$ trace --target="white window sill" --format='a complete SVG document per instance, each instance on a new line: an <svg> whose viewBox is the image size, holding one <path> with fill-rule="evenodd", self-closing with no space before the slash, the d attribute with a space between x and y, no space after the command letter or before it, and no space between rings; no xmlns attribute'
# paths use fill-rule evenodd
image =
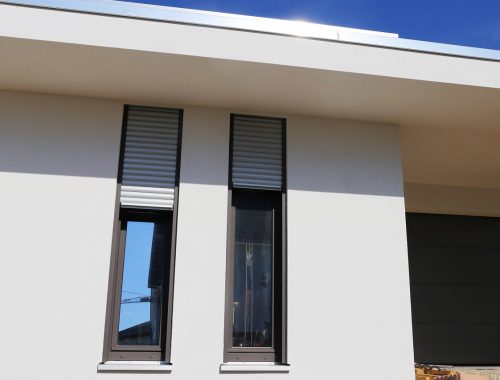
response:
<svg viewBox="0 0 500 380"><path fill-rule="evenodd" d="M288 365L278 363L256 362L232 362L230 363L224 363L220 365L220 372L262 372L267 373L271 372L284 373L289 373L291 367Z"/></svg>
<svg viewBox="0 0 500 380"><path fill-rule="evenodd" d="M173 364L157 361L150 361L152 362L144 361L110 361L98 364L97 369L98 372L164 372L172 372Z"/></svg>

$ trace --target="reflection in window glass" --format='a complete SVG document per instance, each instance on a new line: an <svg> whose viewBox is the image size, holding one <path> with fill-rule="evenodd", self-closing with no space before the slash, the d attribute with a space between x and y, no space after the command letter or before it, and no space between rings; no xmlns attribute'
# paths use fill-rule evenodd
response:
<svg viewBox="0 0 500 380"><path fill-rule="evenodd" d="M233 312L233 347L272 347L272 301L273 233L273 210L236 208L235 246Z"/></svg>
<svg viewBox="0 0 500 380"><path fill-rule="evenodd" d="M162 281L162 272L164 265L164 258L166 251L166 226L149 222L128 221L127 225L120 311L119 321L118 344L123 345L158 345L160 332Z"/></svg>

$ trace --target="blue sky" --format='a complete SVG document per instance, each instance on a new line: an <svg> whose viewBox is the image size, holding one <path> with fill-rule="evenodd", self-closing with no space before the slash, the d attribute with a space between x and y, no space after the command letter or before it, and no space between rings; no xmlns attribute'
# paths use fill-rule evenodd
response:
<svg viewBox="0 0 500 380"><path fill-rule="evenodd" d="M500 50L500 0L224 0L139 0L138 2L171 6L285 19L299 19L326 24L398 33L400 37L414 39L494 49Z"/></svg>
<svg viewBox="0 0 500 380"><path fill-rule="evenodd" d="M151 252L153 237L154 223L142 222L133 222L129 221L127 228L127 237L125 251L125 258L123 278L122 299L133 298L140 296L151 296L151 291L148 287L148 281ZM141 302L143 303L122 304L120 313L119 330L121 331L125 329L150 320L150 302Z"/></svg>

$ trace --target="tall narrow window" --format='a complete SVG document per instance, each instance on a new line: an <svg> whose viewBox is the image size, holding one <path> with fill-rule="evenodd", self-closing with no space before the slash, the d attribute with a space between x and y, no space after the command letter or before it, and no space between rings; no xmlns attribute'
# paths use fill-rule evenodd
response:
<svg viewBox="0 0 500 380"><path fill-rule="evenodd" d="M180 149L181 123L182 113L178 110L148 107L126 106L125 108L118 178L118 199L116 228L110 273L104 354L103 361L124 360L139 360L170 361L170 347L173 282L174 244Z"/></svg>
<svg viewBox="0 0 500 380"><path fill-rule="evenodd" d="M286 224L285 149L285 121L281 119L235 115L231 115L230 180L230 199L227 259L225 337L224 361L286 362L286 241L285 228Z"/></svg>

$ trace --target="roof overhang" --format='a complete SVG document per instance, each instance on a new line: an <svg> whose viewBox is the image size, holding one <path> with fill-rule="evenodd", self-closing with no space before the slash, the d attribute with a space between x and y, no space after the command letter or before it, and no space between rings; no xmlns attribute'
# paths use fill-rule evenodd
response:
<svg viewBox="0 0 500 380"><path fill-rule="evenodd" d="M261 19L201 12L207 21L193 18L192 24L182 10L176 10L185 18L153 19L136 15L139 8L144 11L173 9L116 2L101 2L117 13L92 13L80 10L60 10L0 3L0 89L116 99L130 102L177 106L211 106L242 111L275 114L296 114L351 119L400 125L408 136L415 140L435 129L456 131L461 141L469 141L469 134L486 136L485 143L498 145L500 134L500 52L433 44L425 52L421 42L407 43L393 35L323 26L309 28L303 37L279 31L279 26L288 27L294 24L275 24L276 30L270 31L271 21L262 22L262 31L257 30ZM487 187L500 187L500 173L496 175L478 184ZM500 158L495 162L490 159L489 173L499 169ZM127 6L134 10L133 14L118 14L120 9ZM227 25L243 18L247 23L239 27ZM424 180L418 175L409 175L410 182ZM73 4L91 4L95 2L78 1ZM318 37L316 33L330 33L330 38L325 35Z"/></svg>
<svg viewBox="0 0 500 380"><path fill-rule="evenodd" d="M4 89L99 97L170 104L185 104L313 115L393 123L403 125L497 128L500 115L500 63L492 60L465 58L389 48L195 25L0 4L0 29L2 57L0 61L0 88Z"/></svg>

